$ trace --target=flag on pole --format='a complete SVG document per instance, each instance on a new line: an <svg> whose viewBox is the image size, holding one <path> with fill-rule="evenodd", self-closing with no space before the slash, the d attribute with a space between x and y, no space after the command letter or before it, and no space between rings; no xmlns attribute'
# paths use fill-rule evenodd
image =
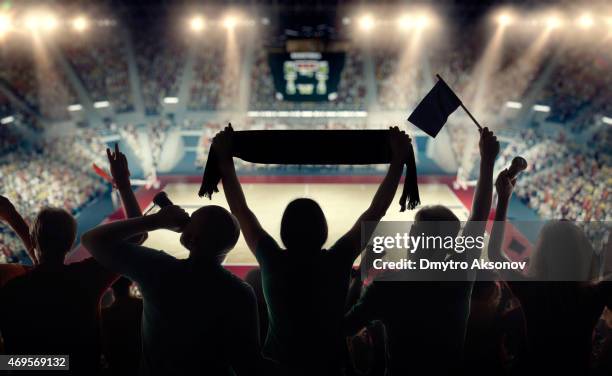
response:
<svg viewBox="0 0 612 376"><path fill-rule="evenodd" d="M451 114L462 104L460 100L449 86L438 76L438 81L430 91L417 106L407 120L416 126L432 137L435 137L442 128Z"/></svg>

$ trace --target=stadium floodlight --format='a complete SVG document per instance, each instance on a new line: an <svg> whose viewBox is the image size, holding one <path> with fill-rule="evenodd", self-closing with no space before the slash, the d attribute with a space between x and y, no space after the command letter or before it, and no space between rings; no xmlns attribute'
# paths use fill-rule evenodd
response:
<svg viewBox="0 0 612 376"><path fill-rule="evenodd" d="M6 125L11 123L15 120L13 116L8 116L6 117L2 117L4 118L0 119L0 124Z"/></svg>
<svg viewBox="0 0 612 376"><path fill-rule="evenodd" d="M416 23L417 27L422 29L427 27L431 22L431 20L429 16L425 14L422 14L417 18Z"/></svg>
<svg viewBox="0 0 612 376"><path fill-rule="evenodd" d="M39 16L35 14L29 14L26 19L24 23L26 27L27 28L33 31L34 30L38 29L40 26L41 21Z"/></svg>
<svg viewBox="0 0 612 376"><path fill-rule="evenodd" d="M602 122L609 125L612 125L612 117L603 116L602 118Z"/></svg>
<svg viewBox="0 0 612 376"><path fill-rule="evenodd" d="M12 22L10 16L6 14L0 14L0 36L10 31Z"/></svg>
<svg viewBox="0 0 612 376"><path fill-rule="evenodd" d="M510 25L513 21L513 18L511 14L506 12L504 12L497 15L496 20L499 26L506 26Z"/></svg>
<svg viewBox="0 0 612 376"><path fill-rule="evenodd" d="M586 29L588 29L592 27L594 23L594 21L592 17L588 14L584 13L586 14L581 15L578 20L578 24L581 28Z"/></svg>
<svg viewBox="0 0 612 376"><path fill-rule="evenodd" d="M47 14L43 17L42 24L43 28L48 31L51 31L57 28L58 24L58 21L56 17L52 14Z"/></svg>
<svg viewBox="0 0 612 376"><path fill-rule="evenodd" d="M365 31L369 31L374 27L375 23L373 18L369 15L363 15L359 20L359 26L361 30Z"/></svg>
<svg viewBox="0 0 612 376"><path fill-rule="evenodd" d="M175 104L179 102L179 98L177 97L165 97L163 100L164 103L167 104Z"/></svg>
<svg viewBox="0 0 612 376"><path fill-rule="evenodd" d="M522 108L522 104L520 102L512 101L507 101L506 103L506 107L514 109L518 109Z"/></svg>
<svg viewBox="0 0 612 376"><path fill-rule="evenodd" d="M235 28L238 22L236 18L236 17L229 15L231 16L226 16L223 20L223 26L228 29L232 29Z"/></svg>
<svg viewBox="0 0 612 376"><path fill-rule="evenodd" d="M543 112L547 113L551 111L551 110L550 106L545 105L541 105L537 104L533 106L533 110L537 112Z"/></svg>
<svg viewBox="0 0 612 376"><path fill-rule="evenodd" d="M81 32L87 29L88 25L88 21L85 17L81 16L78 16L72 20L72 25L73 29L79 32Z"/></svg>
<svg viewBox="0 0 612 376"><path fill-rule="evenodd" d="M399 28L403 30L407 30L413 27L414 23L412 17L411 17L408 15L402 15L398 20L398 24Z"/></svg>
<svg viewBox="0 0 612 376"><path fill-rule="evenodd" d="M556 16L549 16L546 20L546 24L549 29L555 29L561 26L562 24L562 22L560 18Z"/></svg>
<svg viewBox="0 0 612 376"><path fill-rule="evenodd" d="M205 25L204 19L200 16L196 16L190 19L190 27L192 31L197 32L198 32L204 29Z"/></svg>
<svg viewBox="0 0 612 376"><path fill-rule="evenodd" d="M106 108L110 106L110 102L108 101L96 101L98 102L94 102L94 108Z"/></svg>
<svg viewBox="0 0 612 376"><path fill-rule="evenodd" d="M67 108L69 112L74 112L81 111L82 109L82 105L80 104L71 104L73 105L69 105Z"/></svg>

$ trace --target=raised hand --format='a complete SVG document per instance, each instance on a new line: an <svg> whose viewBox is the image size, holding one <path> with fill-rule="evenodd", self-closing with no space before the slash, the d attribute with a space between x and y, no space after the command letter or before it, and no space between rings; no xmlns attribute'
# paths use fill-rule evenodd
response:
<svg viewBox="0 0 612 376"><path fill-rule="evenodd" d="M396 125L395 127L390 127L390 139L389 139L392 156L394 160L402 161L406 161L409 155L411 144L411 139L404 131L400 131Z"/></svg>
<svg viewBox="0 0 612 376"><path fill-rule="evenodd" d="M481 160L486 161L493 162L499 153L500 147L496 137L493 132L486 127L484 127L480 134L479 148L480 150Z"/></svg>
<svg viewBox="0 0 612 376"><path fill-rule="evenodd" d="M9 199L4 196L0 195L0 218L6 219L7 218L15 211L15 209L13 205L10 201Z"/></svg>
<svg viewBox="0 0 612 376"><path fill-rule="evenodd" d="M106 149L107 155L109 161L111 174L114 180L114 184L118 187L125 186L130 186L130 173L127 160L124 154L120 151L117 143L115 143L114 153L108 148Z"/></svg>
<svg viewBox="0 0 612 376"><path fill-rule="evenodd" d="M496 190L498 194L499 199L502 200L508 201L513 191L516 182L516 178L510 179L507 168L500 172L496 180L495 184Z"/></svg>
<svg viewBox="0 0 612 376"><path fill-rule="evenodd" d="M212 147L217 155L221 159L232 159L233 139L233 129L230 122L224 130L219 132L213 139Z"/></svg>
<svg viewBox="0 0 612 376"><path fill-rule="evenodd" d="M157 223L159 227L179 232L186 226L190 219L189 214L185 210L180 207L175 205L171 205L162 208L158 213L154 214L156 217Z"/></svg>

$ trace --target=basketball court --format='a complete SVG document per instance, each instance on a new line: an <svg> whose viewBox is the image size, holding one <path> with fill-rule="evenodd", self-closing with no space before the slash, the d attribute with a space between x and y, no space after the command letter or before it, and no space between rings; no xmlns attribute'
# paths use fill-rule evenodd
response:
<svg viewBox="0 0 612 376"><path fill-rule="evenodd" d="M328 220L329 238L326 247L330 246L352 226L358 217L368 206L379 184L371 183L358 184L348 183L262 183L242 184L249 205L260 221L263 227L280 243L280 224L283 210L292 199L303 197L315 199L321 206ZM199 184L191 183L168 183L164 190L175 204L182 206L190 213L204 205L213 204L228 208L221 185L219 187L220 192L214 195L212 200L197 197ZM449 207L462 221L467 219L469 212L447 184L439 183L418 184L422 206L440 204ZM156 249L160 249L179 258L186 258L188 253L179 243L179 234L166 230L160 230L149 233L149 237L145 245ZM239 242L226 259L225 265L257 265L241 234ZM384 220L389 221L412 221L416 210L400 213L398 204L401 191L400 187Z"/></svg>

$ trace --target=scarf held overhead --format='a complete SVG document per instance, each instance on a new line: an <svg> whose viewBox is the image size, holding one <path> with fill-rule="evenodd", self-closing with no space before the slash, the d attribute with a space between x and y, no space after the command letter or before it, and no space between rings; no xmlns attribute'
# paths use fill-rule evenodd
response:
<svg viewBox="0 0 612 376"><path fill-rule="evenodd" d="M252 163L271 164L293 164L324 165L349 164L355 165L366 164L381 164L391 162L391 153L388 130L262 130L260 131L235 131L233 137L233 156ZM416 167L413 148L411 146L406 164L404 187L400 200L401 211L405 211L406 207L413 210L420 202L417 181ZM209 154L198 196L212 197L213 192L218 192L217 186L221 178L215 153L213 147Z"/></svg>

